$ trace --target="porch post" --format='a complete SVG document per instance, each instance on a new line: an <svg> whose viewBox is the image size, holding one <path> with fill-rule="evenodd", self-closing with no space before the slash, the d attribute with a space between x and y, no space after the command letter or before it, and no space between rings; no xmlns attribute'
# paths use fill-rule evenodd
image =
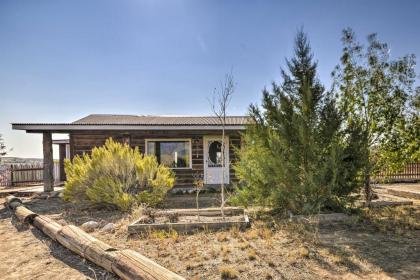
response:
<svg viewBox="0 0 420 280"><path fill-rule="evenodd" d="M46 192L50 192L54 190L54 186L53 185L54 181L53 164L53 156L52 141L52 137L51 132L43 132L43 169L44 191Z"/></svg>
<svg viewBox="0 0 420 280"><path fill-rule="evenodd" d="M60 181L62 181L62 182L66 180L65 172L64 167L64 160L66 157L66 144L59 144L59 167Z"/></svg>

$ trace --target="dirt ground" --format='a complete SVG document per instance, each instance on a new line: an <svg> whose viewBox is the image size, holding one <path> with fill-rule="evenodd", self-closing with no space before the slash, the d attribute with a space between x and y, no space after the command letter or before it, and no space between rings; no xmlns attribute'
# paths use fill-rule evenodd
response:
<svg viewBox="0 0 420 280"><path fill-rule="evenodd" d="M37 229L31 226L22 224L18 221L14 217L9 210L3 207L4 198L0 198L0 279L100 279L118 279L111 274L74 254L70 251L50 239ZM32 207L36 210L38 207Z"/></svg>
<svg viewBox="0 0 420 280"><path fill-rule="evenodd" d="M47 215L60 223L80 225L87 221L94 220L103 225L111 221L117 225L114 233L108 233L98 230L90 234L118 248L131 248L149 257L171 270L189 279L420 279L420 209L419 205L376 210L366 210L347 221L316 225L292 224L279 220L256 219L251 228L245 231L240 231L234 228L223 232L202 232L191 235L180 235L175 232L154 232L146 236L127 236L127 225L139 213L123 214L116 211L100 210L81 210L57 198L45 200L32 199L26 203L28 208L40 214ZM49 239L35 228L23 225L16 221L8 210L0 207L0 279L114 279L112 275L77 256Z"/></svg>

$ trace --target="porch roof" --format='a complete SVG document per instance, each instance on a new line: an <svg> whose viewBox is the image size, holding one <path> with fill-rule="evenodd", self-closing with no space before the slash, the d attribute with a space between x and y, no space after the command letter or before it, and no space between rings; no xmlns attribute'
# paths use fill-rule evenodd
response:
<svg viewBox="0 0 420 280"><path fill-rule="evenodd" d="M92 114L71 123L13 123L11 128L19 130L25 130L28 132L43 132L47 131L56 132L65 132L79 130L216 130L221 129L220 121L217 117L211 116L166 116L122 115L98 114ZM249 121L249 117L243 116L226 116L225 129L230 130L243 130Z"/></svg>

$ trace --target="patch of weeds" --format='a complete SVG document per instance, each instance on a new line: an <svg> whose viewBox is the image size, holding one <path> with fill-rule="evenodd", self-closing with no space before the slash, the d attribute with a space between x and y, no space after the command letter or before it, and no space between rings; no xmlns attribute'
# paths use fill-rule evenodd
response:
<svg viewBox="0 0 420 280"><path fill-rule="evenodd" d="M220 273L221 279L226 280L233 279L237 279L239 276L239 272L233 268L231 267L224 266L219 269Z"/></svg>
<svg viewBox="0 0 420 280"><path fill-rule="evenodd" d="M180 236L179 235L177 231L173 230L167 231L161 230L157 230L155 231L151 231L149 235L152 239L164 240L165 239L170 238L173 242L177 242L178 241Z"/></svg>
<svg viewBox="0 0 420 280"><path fill-rule="evenodd" d="M270 280L274 278L273 277L270 273L267 273L265 277L266 280Z"/></svg>
<svg viewBox="0 0 420 280"><path fill-rule="evenodd" d="M172 229L168 232L168 235L174 243L178 242L180 236L179 236L178 232Z"/></svg>
<svg viewBox="0 0 420 280"><path fill-rule="evenodd" d="M258 230L255 229L251 229L249 230L244 233L244 237L248 240L254 240L258 238Z"/></svg>
<svg viewBox="0 0 420 280"><path fill-rule="evenodd" d="M289 237L294 240L296 241L303 242L308 242L314 244L320 243L319 242L319 229L317 224L312 224L301 222L290 222L283 225L283 229L287 232Z"/></svg>
<svg viewBox="0 0 420 280"><path fill-rule="evenodd" d="M289 260L292 262L294 262L298 260L298 259L309 258L310 253L308 249L309 248L303 247L305 246L300 246L300 247L294 250L291 250L288 255Z"/></svg>
<svg viewBox="0 0 420 280"><path fill-rule="evenodd" d="M232 237L237 238L239 237L241 232L240 231L239 227L237 226L232 226L230 230L230 233Z"/></svg>
<svg viewBox="0 0 420 280"><path fill-rule="evenodd" d="M263 239L266 240L270 239L271 238L273 234L271 229L267 227L261 227L263 228L259 228L258 232L258 236Z"/></svg>
<svg viewBox="0 0 420 280"><path fill-rule="evenodd" d="M221 232L217 233L216 237L219 242L224 242L229 240L228 234L225 232Z"/></svg>
<svg viewBox="0 0 420 280"><path fill-rule="evenodd" d="M213 248L212 248L210 252L210 254L213 259L217 257L219 254L219 252Z"/></svg>
<svg viewBox="0 0 420 280"><path fill-rule="evenodd" d="M252 261L255 260L256 260L257 254L256 256L256 251L253 249L249 249L247 252L248 259Z"/></svg>
<svg viewBox="0 0 420 280"><path fill-rule="evenodd" d="M150 237L153 239L157 239L162 240L167 238L167 232L166 232L162 230L156 230L158 231L154 231L150 232Z"/></svg>
<svg viewBox="0 0 420 280"><path fill-rule="evenodd" d="M243 251L249 248L250 246L251 245L247 242L243 242L239 243L239 248Z"/></svg>
<svg viewBox="0 0 420 280"><path fill-rule="evenodd" d="M224 245L222 246L221 247L221 251L223 256L224 256L228 255L231 251L229 247Z"/></svg>
<svg viewBox="0 0 420 280"><path fill-rule="evenodd" d="M405 234L412 230L420 230L420 207L406 206L400 206L398 207L370 208L362 209L358 219L363 222L367 222L376 227L379 231L386 232L391 232L399 234Z"/></svg>

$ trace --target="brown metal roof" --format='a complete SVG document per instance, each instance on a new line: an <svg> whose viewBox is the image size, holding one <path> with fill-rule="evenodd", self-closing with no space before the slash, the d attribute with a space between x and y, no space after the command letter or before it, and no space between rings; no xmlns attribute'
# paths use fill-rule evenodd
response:
<svg viewBox="0 0 420 280"><path fill-rule="evenodd" d="M36 133L48 131L55 133L67 133L68 131L91 130L160 130L164 129L169 130L216 130L221 129L221 124L218 118L213 116L149 116L127 115L115 115L93 114L78 120L72 123L12 123L12 129L21 130L25 130L28 132ZM246 128L246 124L249 123L250 118L245 116L228 116L226 119L225 128L228 130L242 130Z"/></svg>
<svg viewBox="0 0 420 280"><path fill-rule="evenodd" d="M100 114L91 114L72 123L78 125L139 125L150 126L154 125L165 126L216 126L220 125L220 121L217 117L211 116L153 116L131 115L122 115ZM245 116L226 116L226 125L233 126L237 125L242 126L248 122L249 118Z"/></svg>

